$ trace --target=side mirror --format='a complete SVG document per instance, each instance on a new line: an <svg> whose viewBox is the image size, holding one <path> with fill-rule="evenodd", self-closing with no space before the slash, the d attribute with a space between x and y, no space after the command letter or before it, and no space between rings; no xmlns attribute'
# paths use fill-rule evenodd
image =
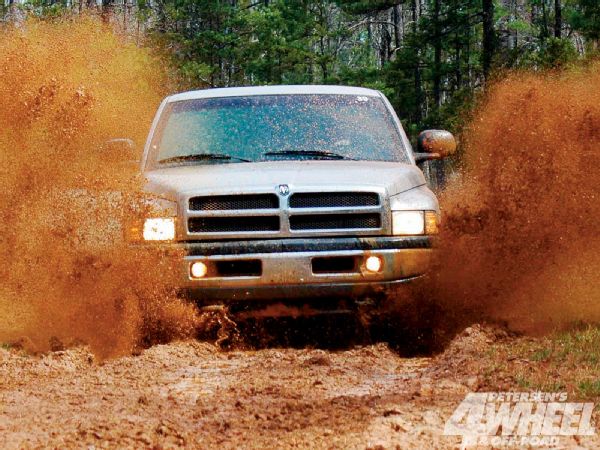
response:
<svg viewBox="0 0 600 450"><path fill-rule="evenodd" d="M131 152L135 149L135 145L134 141L128 138L114 138L106 141L102 147L104 151L115 152L119 151L126 152Z"/></svg>
<svg viewBox="0 0 600 450"><path fill-rule="evenodd" d="M417 140L417 153L414 154L416 162L420 162L428 160L444 158L454 153L457 146L455 138L450 132L442 130L427 130L420 133Z"/></svg>

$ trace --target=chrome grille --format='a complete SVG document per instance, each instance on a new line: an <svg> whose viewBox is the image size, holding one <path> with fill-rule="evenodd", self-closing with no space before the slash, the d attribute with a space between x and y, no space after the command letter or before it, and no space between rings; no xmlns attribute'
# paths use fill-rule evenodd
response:
<svg viewBox="0 0 600 450"><path fill-rule="evenodd" d="M379 213L370 213L368 214L338 214L316 215L303 215L290 217L290 230L335 230L358 229L379 229L381 226L381 218Z"/></svg>
<svg viewBox="0 0 600 450"><path fill-rule="evenodd" d="M378 193L362 192L323 192L321 193L299 193L295 194L290 197L290 208L320 208L343 207L354 207L377 206L380 202Z"/></svg>
<svg viewBox="0 0 600 450"><path fill-rule="evenodd" d="M280 227L280 220L278 216L258 216L256 217L194 217L189 219L188 224L189 231L193 233L246 232L279 231Z"/></svg>
<svg viewBox="0 0 600 450"><path fill-rule="evenodd" d="M390 220L385 207L385 197L380 192L359 191L353 192L349 190L334 192L291 192L289 196L272 193L197 195L181 198L181 204L188 206L183 210L187 239L249 239L253 237L270 238L314 236L341 236L348 234L359 236L369 236L388 233L391 229Z"/></svg>
<svg viewBox="0 0 600 450"><path fill-rule="evenodd" d="M274 194L248 194L246 195L230 195L212 196L194 197L189 200L189 209L192 211L206 211L229 210L241 210L264 209L275 209L279 207L279 198Z"/></svg>

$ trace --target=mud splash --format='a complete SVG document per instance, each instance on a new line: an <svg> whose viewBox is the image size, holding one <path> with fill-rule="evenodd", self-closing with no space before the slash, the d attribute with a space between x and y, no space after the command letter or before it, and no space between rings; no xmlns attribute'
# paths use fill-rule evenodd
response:
<svg viewBox="0 0 600 450"><path fill-rule="evenodd" d="M482 316L506 322L518 330L537 332L560 328L577 321L600 321L600 239L598 235L600 212L600 62L586 68L565 73L512 75L492 88L468 129L464 149L465 170L459 181L450 187L443 196L442 203L446 221L441 238L440 269L432 295L444 306L445 314L455 314L457 322L480 320Z"/></svg>
<svg viewBox="0 0 600 450"><path fill-rule="evenodd" d="M92 19L49 24L31 21L2 33L0 42L0 212L3 225L0 237L0 277L0 342L24 339L30 349L45 350L84 340L101 357L130 353L140 345L192 334L199 321L193 309L175 299L169 287L176 272L161 255L127 246L121 239L123 221L144 210L136 199L140 184L129 156L100 149L108 138L129 136L141 144L166 83L161 66L149 53L124 41ZM445 216L437 279L420 293L434 298L444 307L441 322L463 323L485 317L507 321L516 328L537 332L579 321L600 321L600 246L597 221L600 217L600 65L561 75L514 75L494 86L466 134L464 176L441 198Z"/></svg>
<svg viewBox="0 0 600 450"><path fill-rule="evenodd" d="M0 39L0 161L0 212L3 225L0 246L2 284L0 288L0 342L23 338L26 346L36 350L44 350L78 341L87 342L95 353L103 357L129 353L143 341L154 342L192 333L196 317L192 309L176 300L168 288L176 271L169 268L169 260L147 250L131 248L123 241L123 224L142 211L138 193L141 181L135 175L134 155L103 149L102 144L109 138L130 137L142 145L154 111L162 97L166 79L160 65L148 52L128 43L92 18L51 23L28 21L18 27L3 30Z"/></svg>

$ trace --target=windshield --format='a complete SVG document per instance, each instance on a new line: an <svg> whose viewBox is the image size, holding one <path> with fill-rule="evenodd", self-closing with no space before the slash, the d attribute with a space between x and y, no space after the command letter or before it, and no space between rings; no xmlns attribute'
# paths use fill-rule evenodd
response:
<svg viewBox="0 0 600 450"><path fill-rule="evenodd" d="M161 117L151 145L150 161L159 166L188 164L229 163L291 159L342 159L409 162L398 130L382 99L378 97L354 95L323 95L307 94L209 98L174 102L167 105Z"/></svg>

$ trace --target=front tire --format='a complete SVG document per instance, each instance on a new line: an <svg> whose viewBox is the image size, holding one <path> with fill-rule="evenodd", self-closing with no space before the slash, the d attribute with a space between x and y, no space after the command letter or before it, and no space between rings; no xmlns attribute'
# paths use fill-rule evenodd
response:
<svg viewBox="0 0 600 450"><path fill-rule="evenodd" d="M367 313L361 313L366 327L372 340L386 342L401 354L409 356L431 354L436 348L436 321L439 316L437 309L431 301L420 294L421 291L412 286L405 286L387 293L376 302L372 310Z"/></svg>

